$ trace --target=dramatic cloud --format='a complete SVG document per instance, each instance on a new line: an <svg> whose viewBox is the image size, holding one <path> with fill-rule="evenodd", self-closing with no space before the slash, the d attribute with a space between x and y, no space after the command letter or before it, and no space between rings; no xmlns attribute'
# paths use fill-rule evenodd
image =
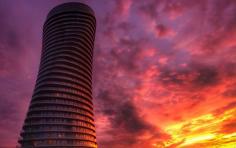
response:
<svg viewBox="0 0 236 148"><path fill-rule="evenodd" d="M137 148L142 147L149 148L162 147L172 148L213 147L232 147L236 145L236 120L235 116L236 112L236 55L235 51L236 45L236 0L200 0L196 1L186 0L141 0L89 1L83 0L94 9L97 20L97 28L94 55L93 84L93 93L95 108L96 133L99 147L106 148ZM40 58L42 26L49 10L56 5L67 1L66 0L41 2L17 2L10 0L2 0L0 4L0 25L1 29L0 40L0 80L1 84L0 97L0 147L15 147L32 93Z"/></svg>

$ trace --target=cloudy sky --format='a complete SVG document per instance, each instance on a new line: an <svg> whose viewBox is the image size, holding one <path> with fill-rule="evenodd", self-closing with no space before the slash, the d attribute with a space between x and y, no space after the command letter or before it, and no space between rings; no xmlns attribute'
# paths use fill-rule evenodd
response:
<svg viewBox="0 0 236 148"><path fill-rule="evenodd" d="M94 52L94 61L93 90L98 147L105 148L153 148L157 147L178 148L210 148L214 146L225 148L231 148L236 145L236 37L236 0L230 0L95 0L88 0L83 2L91 6L95 11L97 20L97 28ZM63 0L38 1L24 0L0 0L0 108L0 148L12 147L16 145L31 97L35 82L39 65L42 44L42 27L48 13L53 7L67 1Z"/></svg>

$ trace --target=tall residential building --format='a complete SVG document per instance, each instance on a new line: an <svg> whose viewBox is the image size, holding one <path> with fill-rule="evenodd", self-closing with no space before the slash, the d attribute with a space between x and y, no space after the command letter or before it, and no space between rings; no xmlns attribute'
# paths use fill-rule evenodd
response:
<svg viewBox="0 0 236 148"><path fill-rule="evenodd" d="M21 148L76 148L80 147L87 148L93 148L97 147L96 141L92 97L92 66L94 39L95 37L96 21L93 10L88 6L84 4L71 2L57 6L50 11L45 22L43 29L43 48L42 50L40 66L35 87L25 121L21 132L19 142Z"/></svg>

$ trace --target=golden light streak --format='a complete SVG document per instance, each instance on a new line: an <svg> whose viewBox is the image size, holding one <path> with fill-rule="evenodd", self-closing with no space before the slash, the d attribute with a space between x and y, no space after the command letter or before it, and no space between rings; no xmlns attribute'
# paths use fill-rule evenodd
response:
<svg viewBox="0 0 236 148"><path fill-rule="evenodd" d="M187 138L183 144L180 145L183 146L192 144L202 141L213 139L215 136L214 134L208 134L206 135L202 135L190 137Z"/></svg>
<svg viewBox="0 0 236 148"><path fill-rule="evenodd" d="M236 146L236 132L232 133L225 133L220 131L221 127L223 126L225 122L231 119L234 119L234 115L236 114L236 109L229 109L220 114L207 114L191 119L187 120L189 121L184 121L166 126L165 131L167 134L171 135L171 139L167 141L162 141L165 145L165 147L169 147L175 144L179 144L174 147L181 148L185 148L189 147L193 148L198 147L211 148L212 146L216 146L220 148L234 148L231 146Z"/></svg>

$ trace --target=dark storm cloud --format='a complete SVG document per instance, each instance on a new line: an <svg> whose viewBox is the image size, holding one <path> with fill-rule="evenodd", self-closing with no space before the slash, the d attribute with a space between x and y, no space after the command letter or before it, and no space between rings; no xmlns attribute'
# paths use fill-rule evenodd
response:
<svg viewBox="0 0 236 148"><path fill-rule="evenodd" d="M169 84L173 84L181 86L184 86L185 90L187 86L187 88L203 88L209 86L215 85L219 83L221 78L220 79L219 72L220 72L219 69L211 65L208 65L196 62L192 62L188 67L182 68L171 69L168 67L163 67L159 70L161 70L161 73L158 79L159 80L163 83L168 85Z"/></svg>
<svg viewBox="0 0 236 148"><path fill-rule="evenodd" d="M150 133L154 136L156 137L157 136L161 137L166 136L165 134L156 129L156 127L145 121L136 107L133 103L132 98L132 94L134 93L132 89L127 89L122 86L122 84L115 82L117 80L113 80L113 83L111 83L109 89L107 87L99 90L97 95L96 100L99 100L99 108L100 108L97 112L101 113L108 117L111 127L109 128L111 129L106 131L107 134L112 136L113 140L108 141L104 139L100 142L100 146L112 144L114 147L127 146L127 147L142 141L138 138L144 133Z"/></svg>
<svg viewBox="0 0 236 148"><path fill-rule="evenodd" d="M97 97L97 99L101 100L102 104L100 105L103 106L101 110L105 115L109 116L110 121L114 129L124 130L125 133L132 133L134 134L142 132L151 128L151 125L150 125L143 120L140 116L136 108L131 101L132 97L131 94L127 93L128 90L125 89L120 87L115 87L115 89L113 85L113 88L117 94L112 94L114 93L108 90L103 90L99 91L99 93Z"/></svg>
<svg viewBox="0 0 236 148"><path fill-rule="evenodd" d="M209 86L216 84L219 82L218 69L214 67L210 66L202 66L197 69L198 76L197 74L197 76L193 81L193 82L195 85L200 87Z"/></svg>
<svg viewBox="0 0 236 148"><path fill-rule="evenodd" d="M152 127L141 118L135 107L132 103L133 102L125 102L118 106L117 110L117 114L112 122L113 123L113 127L115 128L120 126L124 128L128 133L135 134L139 133L146 130L150 130L151 128Z"/></svg>

